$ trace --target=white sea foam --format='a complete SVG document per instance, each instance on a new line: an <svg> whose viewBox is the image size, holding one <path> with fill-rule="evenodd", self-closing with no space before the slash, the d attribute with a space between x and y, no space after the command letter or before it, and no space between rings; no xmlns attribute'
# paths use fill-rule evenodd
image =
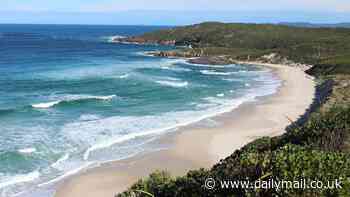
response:
<svg viewBox="0 0 350 197"><path fill-rule="evenodd" d="M164 77L160 78L163 79L173 81L181 81L181 79L173 77Z"/></svg>
<svg viewBox="0 0 350 197"><path fill-rule="evenodd" d="M25 148L23 149L19 149L18 152L24 154L30 154L36 152L36 148Z"/></svg>
<svg viewBox="0 0 350 197"><path fill-rule="evenodd" d="M84 156L83 155L84 160L88 160L92 152L96 151L100 149L104 149L116 144L131 140L139 137L148 136L154 134L159 134L179 127L188 125L222 113L228 112L237 107L241 104L247 100L252 99L249 97L245 98L234 100L226 99L218 100L214 101L221 104L216 107L217 108L206 109L202 111L190 111L178 112L166 113L159 116L151 116L139 118L133 117L114 117L98 121L93 124L89 125L76 124L70 126L69 130L73 131L75 128L80 127L80 130L86 130L83 128L88 128L93 127L100 130L102 129L104 133L108 131L113 132L110 128L115 128L117 124L120 130L129 131L127 135L117 135L114 137L106 138L99 143L97 139L97 143L90 143L95 145L93 145L85 151ZM125 124L129 128L122 128ZM138 130L142 130L144 132L135 132ZM82 137L80 134L80 139ZM94 138L98 139L98 137Z"/></svg>
<svg viewBox="0 0 350 197"><path fill-rule="evenodd" d="M218 106L218 104L212 103L198 103L196 104L195 104L197 109L203 109L201 110L205 109L209 109L207 108Z"/></svg>
<svg viewBox="0 0 350 197"><path fill-rule="evenodd" d="M181 122L186 116L179 112L174 112L172 113L162 114L158 116L141 116L143 117L133 116L121 117L119 116L102 119L94 121L84 122L78 122L66 124L62 131L70 140L79 144L86 144L91 145L84 154L84 159L87 160L92 152L101 149L106 148L115 144L139 137L159 132L162 132L166 129L175 128L177 123Z"/></svg>
<svg viewBox="0 0 350 197"><path fill-rule="evenodd" d="M102 100L110 100L116 97L116 95L111 95L107 96L94 96L90 97L93 99Z"/></svg>
<svg viewBox="0 0 350 197"><path fill-rule="evenodd" d="M182 59L164 59L164 61L165 63L160 65L160 67L161 69L174 71L181 72L188 72L193 71L189 68L184 68L180 66L179 66L175 64L181 63L185 63L186 61Z"/></svg>
<svg viewBox="0 0 350 197"><path fill-rule="evenodd" d="M115 36L111 36L103 37L103 39L105 39L109 42L113 42L117 39L122 39L127 37L119 35L113 35Z"/></svg>
<svg viewBox="0 0 350 197"><path fill-rule="evenodd" d="M33 108L49 108L54 106L60 103L62 101L54 101L50 102L47 102L43 103L35 104L32 105Z"/></svg>
<svg viewBox="0 0 350 197"><path fill-rule="evenodd" d="M154 116L131 116L123 117L119 116L104 118L93 119L90 121L84 121L81 119L75 122L67 124L63 127L61 132L69 139L76 144L82 145L82 147L86 147L85 151L82 157L83 160L94 161L100 152L99 151L106 149L114 145L142 137L153 135L157 135L162 133L168 131L215 116L215 115L231 111L236 108L244 102L253 101L258 96L262 96L274 93L278 85L276 82L269 84L267 81L267 85L260 89L252 89L244 96L234 99L223 98L224 94L218 94L217 97L209 97L205 99L208 103L206 105L202 103L197 103L201 106L199 111L186 111L170 112ZM76 168L57 178L46 183L39 185L42 186L54 183L66 177L76 173L88 167L93 163L89 163L79 168ZM65 161L69 159L69 155L68 158L62 157L64 158L59 159L61 164ZM166 81L179 82L178 79L169 79ZM258 80L264 80L263 78Z"/></svg>
<svg viewBox="0 0 350 197"><path fill-rule="evenodd" d="M200 107L201 111L192 111L170 112L162 114L158 116L128 117L113 117L87 122L78 122L67 124L63 129L63 133L66 133L73 141L77 141L79 143L88 144L91 146L84 151L83 160L89 160L92 153L102 149L105 149L114 145L137 138L157 134L206 119L222 113L231 111L240 105L245 102L254 101L257 96L263 96L274 93L277 87L277 83L273 83L260 91L252 90L242 97L234 99L230 99L218 98L224 96L224 94L218 94L217 97L210 97L203 99L209 102L206 107Z"/></svg>
<svg viewBox="0 0 350 197"><path fill-rule="evenodd" d="M68 102L72 101L85 100L93 99L98 100L110 100L116 97L116 95L100 96L81 95L65 95L67 96L63 96L61 100L49 102L40 103L31 105L33 108L37 108L41 109L50 108L63 102Z"/></svg>
<svg viewBox="0 0 350 197"><path fill-rule="evenodd" d="M161 66L161 69L170 70L171 70L170 66Z"/></svg>
<svg viewBox="0 0 350 197"><path fill-rule="evenodd" d="M186 63L186 60L185 59L177 58L164 58L163 61L167 63L171 63L169 64L173 65L177 63Z"/></svg>
<svg viewBox="0 0 350 197"><path fill-rule="evenodd" d="M127 74L124 74L119 76L116 78L124 79L129 77L131 75Z"/></svg>
<svg viewBox="0 0 350 197"><path fill-rule="evenodd" d="M245 79L239 78L223 78L222 80L230 82L240 82L244 80Z"/></svg>
<svg viewBox="0 0 350 197"><path fill-rule="evenodd" d="M167 86L178 88L184 87L188 86L189 83L185 81L185 82L172 81L158 80L160 81L155 81L158 83L162 85Z"/></svg>
<svg viewBox="0 0 350 197"><path fill-rule="evenodd" d="M135 54L137 55L149 57L156 57L154 55L149 52L153 52L151 51L142 51L140 52L136 52Z"/></svg>
<svg viewBox="0 0 350 197"><path fill-rule="evenodd" d="M189 72L192 70L188 68L177 67L179 66L169 65L171 66L161 66L161 69L174 71L181 72Z"/></svg>
<svg viewBox="0 0 350 197"><path fill-rule="evenodd" d="M79 120L84 121L89 121L96 120L100 119L100 116L93 114L84 114L80 116L79 119Z"/></svg>
<svg viewBox="0 0 350 197"><path fill-rule="evenodd" d="M223 93L221 93L216 95L219 97L224 97L226 95Z"/></svg>
<svg viewBox="0 0 350 197"><path fill-rule="evenodd" d="M26 174L17 175L9 177L8 180L6 177L4 180L0 180L0 189L13 185L28 182L30 182L40 177L40 173L37 171L36 171Z"/></svg>
<svg viewBox="0 0 350 197"><path fill-rule="evenodd" d="M117 138L108 140L98 144L94 145L86 150L83 157L85 159L83 160L88 160L91 152L101 149L109 147L115 144L116 144L130 140L135 139L135 138L149 135L158 133L164 131L164 129L157 129L159 130L154 130L146 132L136 133L131 133L124 136L118 137ZM172 129L170 128L169 128L167 129Z"/></svg>
<svg viewBox="0 0 350 197"><path fill-rule="evenodd" d="M215 68L228 68L237 67L237 65L236 64L220 65L204 64L199 64L193 63L186 61L182 63L192 66L200 67Z"/></svg>
<svg viewBox="0 0 350 197"><path fill-rule="evenodd" d="M49 181L38 185L38 187L42 187L53 184L54 183L56 183L63 179L71 176L75 174L76 174L82 170L86 169L94 163L92 162L88 162L83 165L69 171L64 174L63 175Z"/></svg>
<svg viewBox="0 0 350 197"><path fill-rule="evenodd" d="M116 144L131 140L136 138L160 133L196 122L198 122L204 119L226 112L230 111L237 107L244 102L253 101L255 97L260 95L252 94L248 94L242 98L232 99L227 99L211 97L207 98L209 109L207 108L200 111L193 111L171 112L155 116L131 117L112 117L89 122L77 122L66 125L63 132L67 133L68 136L71 136L72 140L77 140L77 142L91 144L90 148L85 151L83 158L85 160L89 160L91 153L100 149L104 149ZM75 137L79 135L79 139ZM88 130L92 132L85 132Z"/></svg>
<svg viewBox="0 0 350 197"><path fill-rule="evenodd" d="M63 156L56 161L56 162L51 165L51 167L58 169L60 169L60 165L64 162L69 159L70 156L69 153L65 153L67 154L63 154L65 155Z"/></svg>
<svg viewBox="0 0 350 197"><path fill-rule="evenodd" d="M203 74L208 75L231 75L234 73L232 72L221 72L206 70L203 70L199 71Z"/></svg>

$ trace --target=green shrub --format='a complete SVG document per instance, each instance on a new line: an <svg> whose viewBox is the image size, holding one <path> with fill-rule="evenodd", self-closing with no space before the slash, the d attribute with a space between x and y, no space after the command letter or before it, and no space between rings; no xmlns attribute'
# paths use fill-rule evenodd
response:
<svg viewBox="0 0 350 197"><path fill-rule="evenodd" d="M328 151L342 151L350 133L350 107L333 107L326 112L314 113L306 124L298 128L292 129L285 134L280 141L280 143L290 143L302 145L311 147L314 149L318 149Z"/></svg>
<svg viewBox="0 0 350 197"><path fill-rule="evenodd" d="M278 53L283 56L296 62L313 64L314 65L320 65L318 72L322 72L330 67L333 73L345 72L350 73L349 63L350 39L350 29L340 28L311 28L293 27L281 25L257 24L233 24L210 22L182 27L178 27L170 29L147 33L139 37L148 40L156 40L160 41L169 40L175 40L178 45L191 45L196 48L205 49L205 55L219 55L228 54L237 59L247 59L247 57L256 58L272 52Z"/></svg>
<svg viewBox="0 0 350 197"><path fill-rule="evenodd" d="M143 192L147 192L155 196L167 196L167 189L172 181L172 179L169 173L165 171L157 171L149 175L149 177L143 180L140 180L136 183L126 192L122 194L118 195L119 197L136 196L145 196L150 197L150 196Z"/></svg>
<svg viewBox="0 0 350 197"><path fill-rule="evenodd" d="M132 196L143 197L148 196L144 193L134 192L139 190L146 191L158 197L173 197L177 196L181 197L194 196L192 197L219 196L225 197L230 196L350 196L350 181L346 178L350 176L350 155L342 152L342 146L349 132L350 120L350 108L345 108L335 107L326 112L315 113L305 125L287 131L288 133L280 137L271 138L265 137L257 140L236 151L230 156L216 164L212 169L208 170L203 169L191 171L182 177L173 178L166 172L158 172L153 173L146 179L139 181L135 184L127 191L117 196L122 197L127 197ZM224 180L246 180L255 181L261 179L267 179L293 181L302 179L322 181L324 183L338 179L342 181L343 188L339 189L300 189L286 188L278 190L274 188L270 189L239 188L229 189L221 189L217 187L213 190L207 190L204 186L205 179L209 177L213 178L217 181Z"/></svg>

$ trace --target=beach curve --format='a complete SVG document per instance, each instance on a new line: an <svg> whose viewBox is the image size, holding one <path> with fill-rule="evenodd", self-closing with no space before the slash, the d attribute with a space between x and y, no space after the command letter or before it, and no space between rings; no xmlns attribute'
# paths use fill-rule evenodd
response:
<svg viewBox="0 0 350 197"><path fill-rule="evenodd" d="M238 108L231 112L220 115L212 119L220 123L217 126L209 128L199 128L191 125L180 128L180 132L165 135L155 142L161 144L170 145L169 149L159 151L150 153L144 153L131 158L106 164L100 167L88 170L82 173L65 180L57 185L58 189L55 196L57 197L86 196L90 197L103 196L111 196L126 189L138 179L146 176L153 171L157 169L164 169L169 171L175 175L183 175L187 170L203 167L208 168L220 160L228 156L241 147L257 138L264 136L274 136L282 134L286 126L290 124L289 119L295 120L302 115L312 102L315 90L315 85L313 80L298 68L281 65L262 64L273 69L283 81L283 85L276 94L267 97L256 102L247 103L243 104Z"/></svg>

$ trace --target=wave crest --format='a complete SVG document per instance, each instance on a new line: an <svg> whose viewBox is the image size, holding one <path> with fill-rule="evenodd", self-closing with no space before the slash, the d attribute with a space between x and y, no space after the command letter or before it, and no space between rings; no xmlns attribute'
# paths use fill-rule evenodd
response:
<svg viewBox="0 0 350 197"><path fill-rule="evenodd" d="M36 148L30 147L32 148L29 148L19 149L18 152L24 154L30 154L36 152Z"/></svg>
<svg viewBox="0 0 350 197"><path fill-rule="evenodd" d="M12 177L7 180L3 181L0 182L0 189L13 185L26 182L30 182L40 177L40 173L37 171L32 172L27 174L24 174L16 175Z"/></svg>
<svg viewBox="0 0 350 197"><path fill-rule="evenodd" d="M200 72L205 75L231 75L234 73L232 72L221 72L206 70L201 70Z"/></svg>
<svg viewBox="0 0 350 197"><path fill-rule="evenodd" d="M168 86L176 88L187 87L189 83L186 80L185 82L179 81L181 82L177 81L155 81L159 84L166 86Z"/></svg>
<svg viewBox="0 0 350 197"><path fill-rule="evenodd" d="M56 169L60 169L60 165L65 161L69 159L70 155L71 154L67 153L65 154L55 162L56 163L51 164L51 168L52 167Z"/></svg>
<svg viewBox="0 0 350 197"><path fill-rule="evenodd" d="M78 96L68 96L67 98L63 98L62 100L47 102L30 105L34 108L42 108L40 109L50 108L62 103L77 101L90 100L111 100L116 97L116 95L100 96L93 96L85 95L87 96L80 95L76 95Z"/></svg>
<svg viewBox="0 0 350 197"><path fill-rule="evenodd" d="M115 35L113 36L105 36L101 38L103 39L101 40L106 41L110 43L113 43L115 40L120 39L126 38L126 36L119 35Z"/></svg>
<svg viewBox="0 0 350 197"><path fill-rule="evenodd" d="M60 103L62 101L52 101L54 102L49 102L36 104L30 105L34 108L49 108L54 106Z"/></svg>

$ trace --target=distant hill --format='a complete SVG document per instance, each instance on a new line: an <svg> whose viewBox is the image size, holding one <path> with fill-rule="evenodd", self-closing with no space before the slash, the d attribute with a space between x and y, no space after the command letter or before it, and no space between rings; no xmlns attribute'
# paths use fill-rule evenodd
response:
<svg viewBox="0 0 350 197"><path fill-rule="evenodd" d="M136 42L151 43L156 43L160 44L167 43L182 46L186 45L192 47L196 54L200 50L200 56L226 55L236 59L244 60L258 58L264 55L275 53L295 62L317 65L323 65L327 66L332 65L330 72L350 72L350 28L326 28L322 27L318 28L297 27L290 25L256 24L224 23L214 22L207 22L205 23L173 28L152 32L136 37L128 38ZM306 24L299 24L299 26L306 26Z"/></svg>
<svg viewBox="0 0 350 197"><path fill-rule="evenodd" d="M295 27L300 27L317 28L325 27L334 28L350 28L350 23L344 23L328 24L319 24L303 22L294 22L296 23L288 22L281 22L280 25L285 25Z"/></svg>

